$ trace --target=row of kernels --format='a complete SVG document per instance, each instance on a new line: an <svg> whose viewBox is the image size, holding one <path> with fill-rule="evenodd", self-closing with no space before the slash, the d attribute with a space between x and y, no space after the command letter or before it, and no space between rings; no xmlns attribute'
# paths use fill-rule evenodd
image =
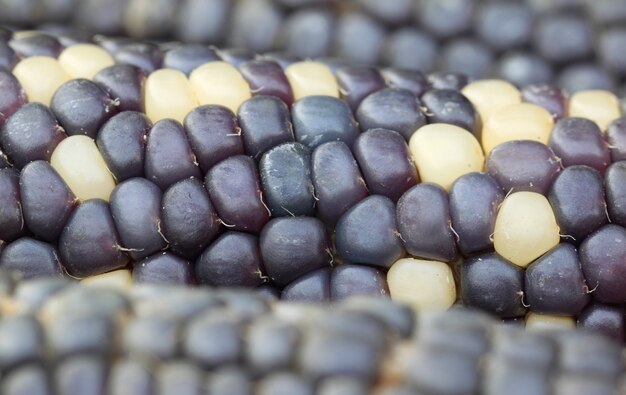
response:
<svg viewBox="0 0 626 395"><path fill-rule="evenodd" d="M18 63L13 70L14 75L18 78L28 97L30 102L40 102L45 105L49 105L53 95L60 86L71 79L78 78L92 79L97 72L114 64L114 60L111 55L99 46L91 44L78 44L67 48L60 54L58 59L45 56L36 56L25 58Z"/></svg>
<svg viewBox="0 0 626 395"><path fill-rule="evenodd" d="M238 70L227 62L216 61L205 64L193 70L190 75L188 80L182 72L173 70L162 69L151 74L146 81L146 113L153 122L166 118L173 118L182 123L185 117L191 110L199 105L214 104L223 105L235 113L243 102L251 97L250 87ZM337 83L329 68L321 63L311 62L300 62L290 66L284 71L293 91L295 101L306 96L321 95L339 97L339 92Z"/></svg>
<svg viewBox="0 0 626 395"><path fill-rule="evenodd" d="M537 105L522 102L522 96L517 88L507 81L499 80L481 80L468 84L461 91L473 104L483 120L482 145L486 153L490 152L495 146L505 141L524 139L538 140L546 144L553 126L552 115L545 109ZM599 90L577 92L569 98L567 112L570 117L580 117L589 119L597 124L600 129L605 132L610 123L622 115L618 98L611 92Z"/></svg>
<svg viewBox="0 0 626 395"><path fill-rule="evenodd" d="M154 121L169 116L182 122L186 112L198 104L222 104L235 112L239 105L251 95L250 87L237 69L226 62L210 62L194 69L187 82L183 75L170 70L159 70L148 78L146 90L146 110ZM529 103L522 103L522 94L509 82L498 80L481 80L469 84L461 91L472 103L483 121L481 144L487 154L497 145L506 141L522 139L534 139L546 144L554 123L549 113L539 106ZM93 44L81 44L66 48L62 53L56 66L53 59L38 57L30 62L28 57L15 68L20 81L25 81L25 89L31 98L40 98L46 105L57 86L69 78L92 78L95 73L112 64L113 60L105 50ZM340 96L336 78L325 64L315 62L298 62L286 67L285 74L297 99L311 95ZM620 116L618 99L608 91L584 91L576 94L569 100L569 116L583 116L593 120L603 131L611 121ZM39 72L44 68L50 69L54 78L42 77L45 73ZM174 94L163 96L161 90L164 86ZM39 76L39 80L31 79L32 75ZM156 115L162 109L162 115Z"/></svg>
<svg viewBox="0 0 626 395"><path fill-rule="evenodd" d="M218 104L226 106L235 112L241 103L250 97L250 88L237 69L225 62L210 62L194 69L187 80L183 73L175 70L163 69L152 74L147 82L147 97L152 99L146 105L146 110L151 114L160 114L152 121L156 121L163 118L159 111L166 108L165 114L182 121L187 112L199 104ZM73 78L82 78L91 79L100 71L114 64L114 59L105 49L93 44L77 44L64 49L57 59L45 56L35 56L23 59L15 67L13 72L20 81L31 102L36 101L48 105L55 91L64 83ZM327 66L316 62L299 62L286 69L285 73L291 84L296 98L313 95L327 95L339 97L339 89L334 76ZM158 100L168 101L175 100L174 108L167 111L169 103L159 104ZM170 93L162 95L164 87Z"/></svg>

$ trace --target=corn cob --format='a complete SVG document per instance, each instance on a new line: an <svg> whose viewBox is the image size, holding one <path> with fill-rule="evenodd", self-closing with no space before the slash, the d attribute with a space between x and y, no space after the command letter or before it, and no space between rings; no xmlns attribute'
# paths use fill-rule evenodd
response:
<svg viewBox="0 0 626 395"><path fill-rule="evenodd" d="M584 332L565 329L527 332L513 326L503 326L484 314L458 309L442 313L416 313L407 306L382 299L354 298L328 305L304 305L296 302L278 301L259 292L228 289L195 289L162 285L138 285L123 289L73 283L63 279L15 280L3 272L0 276L0 386L3 394L199 394L464 394L557 394L618 393L625 377L621 348L608 339Z"/></svg>
<svg viewBox="0 0 626 395"><path fill-rule="evenodd" d="M467 74L474 78L496 77L512 81L519 85L556 81L571 92L590 89L623 89L626 72L626 59L622 54L626 39L626 7L622 1L536 0L495 2L483 0L393 0L380 3L372 0L337 1L333 0L158 0L101 0L25 1L3 0L0 21L31 26L52 21L58 26L48 27L52 33L61 32L61 42L86 41L86 36L68 32L67 24L73 23L79 29L94 34L121 35L146 40L176 39L181 41L240 48L255 52L281 51L290 52L303 58L337 57L361 64L382 64L425 71L443 70ZM153 44L135 44L127 40L117 40L116 58L121 62L144 56L143 65L152 68L164 61L163 53ZM19 51L29 47L28 39L10 44ZM52 50L59 52L58 41Z"/></svg>
<svg viewBox="0 0 626 395"><path fill-rule="evenodd" d="M208 53L197 50L169 55L171 69L142 70L133 57L124 58L136 65L115 62L105 49L91 43L65 48L57 57L33 56L22 59L11 71L0 72L8 87L3 94L0 145L8 161L0 171L1 267L19 271L24 277L69 276L96 281L171 283L259 287L290 300L333 301L360 294L375 295L407 302L416 309L445 309L456 303L479 308L505 319L528 316L529 327L547 322L590 327L622 341L624 335L623 303L624 245L624 123L617 97L606 91L579 92L569 97L556 86L517 87L503 80L428 79L417 71L348 66L334 72L322 62L286 62L284 68L269 57L231 65L238 53L211 49L225 59L189 66ZM61 74L44 74L45 84L31 85L31 79L52 63ZM37 135L27 132L35 124Z"/></svg>

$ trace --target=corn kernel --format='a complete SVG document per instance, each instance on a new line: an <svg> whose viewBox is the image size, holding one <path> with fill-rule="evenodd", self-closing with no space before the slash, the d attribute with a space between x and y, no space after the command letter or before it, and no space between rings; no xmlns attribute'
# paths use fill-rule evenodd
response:
<svg viewBox="0 0 626 395"><path fill-rule="evenodd" d="M456 288L452 271L446 263L437 261L432 261L410 258L404 258L395 262L388 271L387 278L389 288L392 299L396 301L406 303L416 310L444 310L452 306L456 299Z"/></svg>
<svg viewBox="0 0 626 395"><path fill-rule="evenodd" d="M482 171L484 164L484 155L479 143L471 133L455 125L445 124L429 124L420 128L414 133L409 142L410 151L417 166L420 177L423 182L435 182L447 190L458 177L471 172Z"/></svg>
<svg viewBox="0 0 626 395"><path fill-rule="evenodd" d="M285 69L285 73L292 88L295 100L308 96L315 96L319 95L336 97L339 98L339 88L336 80L332 72L328 66L318 62L295 62Z"/></svg>
<svg viewBox="0 0 626 395"><path fill-rule="evenodd" d="M154 123L160 120L170 118L182 123L187 114L197 106L197 101L193 92L192 87L187 78L182 72L170 69L161 69L150 74L145 83L145 110L146 114L151 120Z"/></svg>
<svg viewBox="0 0 626 395"><path fill-rule="evenodd" d="M77 198L83 200L98 198L108 201L111 193L115 186L115 182L93 139L87 136L81 135L74 135L65 139L57 146L52 155L50 162L52 166L59 174L63 179Z"/></svg>
<svg viewBox="0 0 626 395"><path fill-rule="evenodd" d="M59 56L59 62L62 68L73 78L81 78L92 79L97 73L103 69L113 65L115 62L111 55L105 49L93 44L79 44L66 48Z"/></svg>
<svg viewBox="0 0 626 395"><path fill-rule="evenodd" d="M511 105L492 114L484 123L482 133L482 145L485 152L488 153L499 144L509 141L516 140L535 140L547 145L547 143L554 124L553 119L549 112L541 107L528 103L521 103Z"/></svg>
<svg viewBox="0 0 626 395"><path fill-rule="evenodd" d="M605 131L610 123L621 116L620 111L619 99L612 92L601 90L589 90L575 93L570 99L569 104L569 115L572 117L580 117L589 119L595 122L603 132Z"/></svg>
<svg viewBox="0 0 626 395"><path fill-rule="evenodd" d="M547 199L539 193L522 191L511 194L503 201L496 218L494 236L494 248L504 258L521 267L526 267L534 260L558 244L560 240L559 230L554 213Z"/></svg>
<svg viewBox="0 0 626 395"><path fill-rule="evenodd" d="M57 89L63 84L72 78L65 72L58 61L54 58L43 56L34 56L22 60L13 68L13 73L20 83L28 98L29 102L39 102L49 107L52 97Z"/></svg>
<svg viewBox="0 0 626 395"><path fill-rule="evenodd" d="M191 85L200 105L211 104L221 105L226 107L237 113L239 106L245 101L251 97L250 87L238 70L227 62L210 62L198 67L191 73L189 78Z"/></svg>

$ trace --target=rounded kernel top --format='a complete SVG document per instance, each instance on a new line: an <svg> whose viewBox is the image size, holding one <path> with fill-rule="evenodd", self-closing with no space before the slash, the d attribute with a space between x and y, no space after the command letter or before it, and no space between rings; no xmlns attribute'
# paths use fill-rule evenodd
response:
<svg viewBox="0 0 626 395"><path fill-rule="evenodd" d="M535 140L547 145L547 143L552 129L554 125L553 119L550 113L542 107L528 103L513 104L493 113L483 124L482 139L482 145L485 152L488 153L499 144L509 141L518 140Z"/></svg>
<svg viewBox="0 0 626 395"><path fill-rule="evenodd" d="M460 127L450 124L436 123L423 126L414 133L409 142L409 147L420 176L422 182L434 182L448 190L457 178L465 174L477 171L482 171L484 164L484 154L477 139L468 131Z"/></svg>
<svg viewBox="0 0 626 395"><path fill-rule="evenodd" d="M146 81L144 91L145 110L146 114L154 123L160 120L170 118L182 123L188 113L194 109L198 104L191 85L188 80L185 74L179 71L171 69L162 69L154 72L149 75Z"/></svg>
<svg viewBox="0 0 626 395"><path fill-rule="evenodd" d="M503 80L491 79L493 80L480 80L472 82L467 85L462 89L462 93L470 100L480 115L484 123L489 117L489 116L497 111L510 105L520 103L522 99L520 91L511 83Z"/></svg>
<svg viewBox="0 0 626 395"><path fill-rule="evenodd" d="M189 80L200 105L206 105L211 104L224 106L236 113L242 103L251 97L250 87L239 71L235 67L228 63L223 61L216 61L207 63L194 69L189 76Z"/></svg>
<svg viewBox="0 0 626 395"><path fill-rule="evenodd" d="M610 123L621 116L620 106L618 98L611 92L603 90L588 90L578 92L571 96L569 103L569 115L572 117L581 117L589 119L595 122L599 126L602 131L605 131Z"/></svg>
<svg viewBox="0 0 626 395"><path fill-rule="evenodd" d="M328 66L319 62L304 61L291 64L285 71L285 73L292 88L295 100L308 96L322 95L335 97L339 98L339 89L338 84L332 72Z"/></svg>
<svg viewBox="0 0 626 395"><path fill-rule="evenodd" d="M28 98L29 102L39 102L49 107L53 95L60 86L72 78L65 72L57 59L45 56L33 56L22 60L13 68L13 73L20 83Z"/></svg>
<svg viewBox="0 0 626 395"><path fill-rule="evenodd" d="M558 244L560 240L559 229L554 213L546 197L539 193L524 191L513 193L504 199L497 214L494 233L494 245L496 252L506 259L521 267L526 267L534 260Z"/></svg>
<svg viewBox="0 0 626 395"><path fill-rule="evenodd" d="M62 68L73 78L82 78L91 79L100 71L115 64L113 57L104 49L94 44L78 44L66 48L59 56L59 62Z"/></svg>
<svg viewBox="0 0 626 395"><path fill-rule="evenodd" d="M453 305L456 299L456 289L452 269L445 262L408 258L404 258L395 262L388 271L387 278L390 293L393 300L406 303L417 311L426 310L444 310Z"/></svg>
<svg viewBox="0 0 626 395"><path fill-rule="evenodd" d="M93 139L84 135L75 135L67 138L58 144L51 157L50 163L63 179L77 198L82 200L97 199L101 199L108 201L111 193L115 186L115 182Z"/></svg>

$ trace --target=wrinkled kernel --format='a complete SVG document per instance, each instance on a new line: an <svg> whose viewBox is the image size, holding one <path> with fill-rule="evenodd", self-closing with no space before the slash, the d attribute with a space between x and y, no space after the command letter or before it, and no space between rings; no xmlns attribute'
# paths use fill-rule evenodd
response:
<svg viewBox="0 0 626 395"><path fill-rule="evenodd" d="M420 178L424 182L432 182L440 185L447 190L457 178L465 174L477 171L482 171L484 163L484 155L479 143L474 136L466 130L454 125L437 123L423 126L416 131L410 139L409 146L413 159L417 166Z"/></svg>
<svg viewBox="0 0 626 395"><path fill-rule="evenodd" d="M452 306L456 299L456 288L452 270L445 262L432 261L410 258L404 258L395 262L388 271L387 280L392 300L406 303L416 310L444 310Z"/></svg>
<svg viewBox="0 0 626 395"><path fill-rule="evenodd" d="M338 84L330 68L324 64L317 62L297 62L290 65L285 71L286 75L294 93L294 99L297 100L307 96L314 96L319 95L330 96L339 98L339 89Z"/></svg>
<svg viewBox="0 0 626 395"><path fill-rule="evenodd" d="M53 58L45 56L33 56L22 60L13 68L13 73L20 83L28 98L29 102L39 102L47 106L49 106L52 97L57 89L63 84L72 78L65 72L58 61Z"/></svg>
<svg viewBox="0 0 626 395"><path fill-rule="evenodd" d="M574 328L576 325L573 317L567 316L560 316L547 314L531 313L526 316L526 322L525 326L527 330L556 330L561 329Z"/></svg>
<svg viewBox="0 0 626 395"><path fill-rule="evenodd" d="M133 285L131 271L127 269L121 269L89 277L80 281L82 285L91 287L104 288L123 290L129 289Z"/></svg>
<svg viewBox="0 0 626 395"><path fill-rule="evenodd" d="M552 129L554 125L553 119L549 112L540 106L528 103L521 103L511 105L492 114L484 123L482 133L482 145L485 152L489 153L493 148L502 143L515 140L535 140L547 145L547 143Z"/></svg>
<svg viewBox="0 0 626 395"><path fill-rule="evenodd" d="M99 46L92 44L78 44L66 48L59 56L59 62L62 68L73 78L82 78L91 79L100 71L114 64L114 60L108 52Z"/></svg>
<svg viewBox="0 0 626 395"><path fill-rule="evenodd" d="M498 111L513 104L521 103L522 99L520 91L512 84L505 80L478 80L467 85L463 88L462 92L472 103L480 115L484 123L489 117L489 116Z"/></svg>
<svg viewBox="0 0 626 395"><path fill-rule="evenodd" d="M187 114L195 108L198 104L191 86L184 73L171 69L161 69L150 74L145 83L145 111L147 116L155 123L160 120L170 118L182 123Z"/></svg>
<svg viewBox="0 0 626 395"><path fill-rule="evenodd" d="M559 228L553 211L546 197L539 193L522 191L511 194L503 201L497 214L494 233L494 245L496 252L506 259L521 267L526 267L534 260L558 244L560 239Z"/></svg>
<svg viewBox="0 0 626 395"><path fill-rule="evenodd" d="M115 186L115 182L93 139L87 136L81 135L74 135L65 139L57 146L52 155L50 162L52 166L59 174L63 179L77 198L84 201L85 200L97 198L108 201L111 193Z"/></svg>
<svg viewBox="0 0 626 395"><path fill-rule="evenodd" d="M610 123L621 116L620 106L618 98L612 92L601 90L589 90L575 93L570 99L569 104L569 115L572 117L580 117L589 119L595 122L604 133Z"/></svg>
<svg viewBox="0 0 626 395"><path fill-rule="evenodd" d="M229 63L221 61L207 63L193 70L189 78L190 83L200 105L205 105L209 104L226 106L236 114L240 105L251 97L250 87L239 71Z"/></svg>

